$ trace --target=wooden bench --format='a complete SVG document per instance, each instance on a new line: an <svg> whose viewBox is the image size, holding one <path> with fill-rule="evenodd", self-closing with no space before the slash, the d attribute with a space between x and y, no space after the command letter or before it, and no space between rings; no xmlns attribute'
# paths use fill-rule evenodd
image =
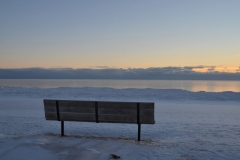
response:
<svg viewBox="0 0 240 160"><path fill-rule="evenodd" d="M78 121L82 122L111 123L129 123L138 124L138 141L140 141L141 128L141 124L155 124L154 115L154 103L136 102L117 102L95 101L87 101L65 100L44 100L44 104L45 116L46 120L54 120L61 121L61 135L64 136L64 121Z"/></svg>

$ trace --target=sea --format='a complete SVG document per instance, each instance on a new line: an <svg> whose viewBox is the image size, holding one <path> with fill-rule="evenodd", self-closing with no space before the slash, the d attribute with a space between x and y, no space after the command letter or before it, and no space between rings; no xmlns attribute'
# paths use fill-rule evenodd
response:
<svg viewBox="0 0 240 160"><path fill-rule="evenodd" d="M194 92L204 91L205 92L224 92L228 91L233 92L240 92L240 81L227 81L205 80L108 80L96 79L92 80L86 79L0 79L0 87L12 87L35 88L41 88L45 89L66 87L71 88L81 88L85 87L102 88L126 89L130 88L139 89L179 89Z"/></svg>

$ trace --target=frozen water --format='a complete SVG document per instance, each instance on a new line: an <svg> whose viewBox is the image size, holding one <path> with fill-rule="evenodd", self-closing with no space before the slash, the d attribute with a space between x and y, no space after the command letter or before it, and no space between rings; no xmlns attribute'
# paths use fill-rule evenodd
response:
<svg viewBox="0 0 240 160"><path fill-rule="evenodd" d="M33 88L11 87L5 87L1 86L0 89L0 97L14 97L43 98L47 98L51 99L55 98L60 99L75 99L88 100L92 99L103 100L115 100L132 101L136 100L141 101L147 101L170 100L187 100L210 101L240 101L240 92L233 92L229 91L223 92L206 92L202 91L198 92L192 92L184 90L176 89L143 89L129 88L125 89L103 88L86 87L80 88L69 88L71 87L53 88L44 89L38 88Z"/></svg>
<svg viewBox="0 0 240 160"><path fill-rule="evenodd" d="M0 87L0 159L31 159L34 157L41 159L109 159L110 154L120 155L122 159L181 159L185 160L206 159L214 159L218 160L231 159L240 159L240 93L236 92L221 92L217 93L205 92L191 92L182 90L140 89L85 88L63 88L47 89L31 88L9 87ZM56 99L103 100L116 101L148 101L155 102L155 118L156 124L152 125L142 125L141 142L136 141L137 137L137 125L131 124L120 124L65 122L65 129L66 137L60 137L60 123L57 121L46 121L44 116L43 103L43 98Z"/></svg>

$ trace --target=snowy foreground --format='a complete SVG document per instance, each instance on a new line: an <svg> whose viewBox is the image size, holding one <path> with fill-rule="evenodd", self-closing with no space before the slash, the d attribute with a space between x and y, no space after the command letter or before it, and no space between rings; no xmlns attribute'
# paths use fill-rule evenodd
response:
<svg viewBox="0 0 240 160"><path fill-rule="evenodd" d="M140 90L132 89L124 90L100 88L78 88L39 89L35 88L29 89L22 88L0 87L0 160L17 160L21 159L25 160L60 159L84 159L82 160L95 159L106 160L111 159L109 155L114 154L118 155L124 160L151 159L162 160L173 160L177 159L182 160L212 159L221 160L236 160L240 159L240 94L231 92L221 93L208 93L200 92L196 93L179 90L157 90L146 89ZM142 125L141 143L137 141L137 125L133 124L90 123L76 122L65 122L65 137L60 137L60 122L56 121L46 121L44 116L43 103L43 98L75 99L84 100L137 101L144 101L155 102L155 118L156 124L152 125ZM161 97L166 91L165 98Z"/></svg>

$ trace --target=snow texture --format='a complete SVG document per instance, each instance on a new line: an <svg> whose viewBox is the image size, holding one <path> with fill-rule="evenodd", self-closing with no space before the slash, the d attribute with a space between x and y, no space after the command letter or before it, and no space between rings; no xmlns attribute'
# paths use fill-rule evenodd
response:
<svg viewBox="0 0 240 160"><path fill-rule="evenodd" d="M2 86L0 89L0 97L17 97L40 98L46 98L53 99L51 98L64 99L80 99L91 100L95 99L100 100L110 100L131 101L138 100L142 101L142 100L146 101L167 100L188 100L211 101L240 101L240 92L233 92L229 91L221 92L208 92L202 91L198 92L194 92L178 89L153 89L149 88L143 89L129 88L125 89L103 88L88 87L78 88L65 87L44 89L40 88L32 88L14 87L10 87Z"/></svg>
<svg viewBox="0 0 240 160"><path fill-rule="evenodd" d="M160 160L199 160L203 159L224 160L240 160L240 93L236 92L222 92L218 93L200 92L192 92L180 90L136 89L87 88L66 88L46 89L32 88L10 87L0 87L0 160L35 159L90 159L109 160L112 153L118 155L124 160ZM156 124L152 125L142 125L141 142L137 142L137 125L131 124L92 123L74 122L65 122L65 137L60 137L60 122L56 121L46 121L44 116L43 103L43 98L54 99L102 100L113 101L144 101L155 102L155 118Z"/></svg>

